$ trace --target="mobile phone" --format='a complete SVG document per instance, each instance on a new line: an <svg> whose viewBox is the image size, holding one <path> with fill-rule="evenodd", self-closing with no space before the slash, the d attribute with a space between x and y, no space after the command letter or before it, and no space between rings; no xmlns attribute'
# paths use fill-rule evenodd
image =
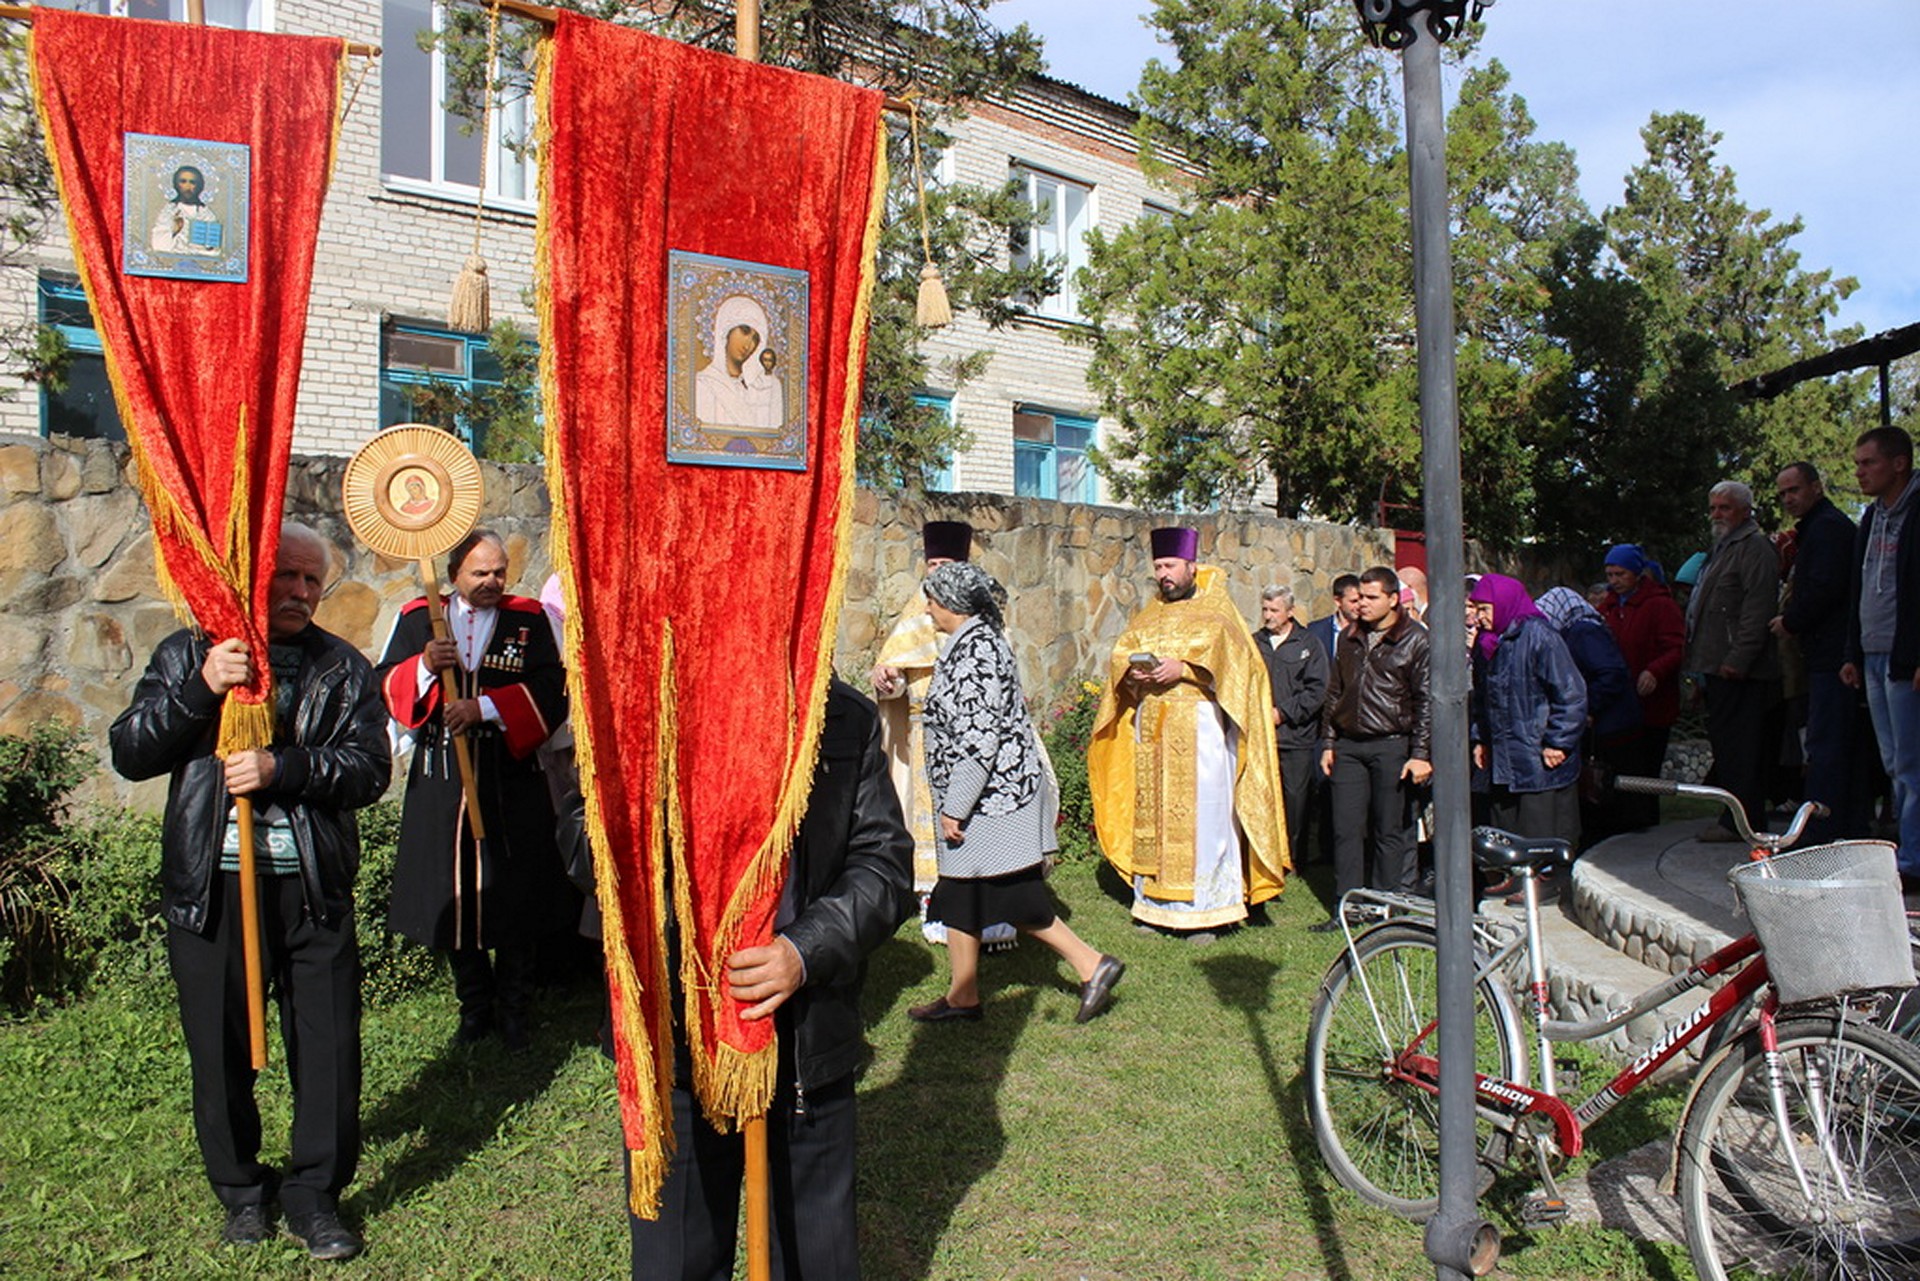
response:
<svg viewBox="0 0 1920 1281"><path fill-rule="evenodd" d="M1150 670L1158 666L1159 661L1155 655L1150 652L1137 652L1130 655L1129 666L1136 670Z"/></svg>

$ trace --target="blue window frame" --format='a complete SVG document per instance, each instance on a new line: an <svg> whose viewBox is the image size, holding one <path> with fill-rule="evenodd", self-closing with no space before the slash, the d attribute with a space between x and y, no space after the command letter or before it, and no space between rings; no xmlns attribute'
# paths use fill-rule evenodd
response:
<svg viewBox="0 0 1920 1281"><path fill-rule="evenodd" d="M929 471L925 479L925 488L930 492L953 492L957 489L953 458L949 456L940 468ZM917 405L933 410L951 424L953 416L953 397L934 393L915 394L914 401Z"/></svg>
<svg viewBox="0 0 1920 1281"><path fill-rule="evenodd" d="M390 320L383 333L379 387L381 428L407 422L422 421L412 393L436 386L449 387L472 396L504 386L505 376L486 336L459 332L419 321ZM432 424L451 430L476 453L482 449L485 426L460 419Z"/></svg>
<svg viewBox="0 0 1920 1281"><path fill-rule="evenodd" d="M1085 451L1095 440L1096 420L1028 405L1016 405L1013 416L1015 495L1092 504L1096 499L1095 477Z"/></svg>
<svg viewBox="0 0 1920 1281"><path fill-rule="evenodd" d="M67 382L61 391L43 387L41 399L41 426L43 435L55 434L120 441L127 437L114 399L104 359L104 348L94 324L83 288L75 276L49 274L40 276L38 287L39 321L61 333L68 347Z"/></svg>

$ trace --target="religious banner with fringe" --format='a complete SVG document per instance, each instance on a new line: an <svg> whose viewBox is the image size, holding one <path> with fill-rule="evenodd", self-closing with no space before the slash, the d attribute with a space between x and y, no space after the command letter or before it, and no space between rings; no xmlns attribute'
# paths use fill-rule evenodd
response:
<svg viewBox="0 0 1920 1281"><path fill-rule="evenodd" d="M794 833L809 796L847 558L855 429L885 172L881 95L834 81L743 61L561 11L541 64L541 346L556 559L567 596L572 709L605 932L621 1103L637 1213L654 1214L672 1135L668 927L677 926L684 1018L702 1107L723 1128L765 1113L774 1085L773 1021L745 1022L725 989L724 960L736 949L770 942Z"/></svg>
<svg viewBox="0 0 1920 1281"><path fill-rule="evenodd" d="M153 519L157 571L168 596L216 640L237 637L265 656L267 586L274 574L315 245L333 158L346 45L342 40L261 34L179 23L110 18L36 7L31 62L37 105L75 257L101 340L115 399L136 461L139 486ZM220 751L265 745L272 735L268 664L259 661L254 682L225 701Z"/></svg>

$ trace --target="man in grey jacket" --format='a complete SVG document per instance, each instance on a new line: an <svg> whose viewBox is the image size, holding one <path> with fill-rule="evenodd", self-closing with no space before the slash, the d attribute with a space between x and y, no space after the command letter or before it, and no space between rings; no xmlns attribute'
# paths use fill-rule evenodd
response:
<svg viewBox="0 0 1920 1281"><path fill-rule="evenodd" d="M1865 690L1882 761L1890 780L1899 824L1899 867L1910 889L1920 877L1920 541L1909 529L1920 483L1913 471L1911 437L1902 428L1882 426L1861 435L1855 449L1856 481L1870 502L1859 527L1851 581L1846 658L1839 675L1846 684Z"/></svg>
<svg viewBox="0 0 1920 1281"><path fill-rule="evenodd" d="M1780 581L1777 551L1753 518L1752 490L1738 481L1722 481L1710 490L1708 506L1715 542L1687 608L1688 649L1685 668L1706 673L1707 726L1717 783L1740 800L1755 830L1765 830L1766 715L1779 696L1779 656L1768 624L1778 611ZM1701 832L1702 841L1738 841L1728 816Z"/></svg>

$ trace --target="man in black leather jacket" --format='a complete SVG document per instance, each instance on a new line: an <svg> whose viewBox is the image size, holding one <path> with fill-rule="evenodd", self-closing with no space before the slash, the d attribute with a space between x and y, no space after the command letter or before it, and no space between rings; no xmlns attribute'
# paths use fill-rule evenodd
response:
<svg viewBox="0 0 1920 1281"><path fill-rule="evenodd" d="M778 1036L777 1087L767 1118L773 1228L772 1276L857 1281L859 1270L854 1202L855 1076L865 1049L860 1003L866 958L916 907L912 886L912 839L904 824L881 747L879 717L873 703L836 678L829 689L814 787L794 844L788 883L770 946L743 949L729 958L727 981L747 1020L775 1017ZM738 1206L744 1167L742 1136L719 1134L707 1123L691 1091L691 1062L677 1013L674 1028L673 1154L656 1221L630 1216L633 1278L727 1281L734 1275ZM563 810L561 847L577 882L586 882L578 796Z"/></svg>
<svg viewBox="0 0 1920 1281"><path fill-rule="evenodd" d="M360 854L353 810L376 801L391 780L386 718L369 663L356 650L309 621L326 585L327 546L315 530L285 524L268 603L269 660L274 672L275 734L270 748L216 755L216 740L226 691L249 682L255 658L237 638L214 644L193 630L177 631L158 645L128 707L109 730L114 767L131 780L171 774L162 845L162 910L168 925L168 950L192 1069L194 1122L207 1175L226 1211L223 1240L242 1246L267 1239L278 1175L258 1161L261 1125L250 1058L232 797L246 795L254 802L263 966L278 1007L294 1105L289 1164L277 1193L290 1229L317 1259L348 1259L361 1251L361 1240L337 1218L338 1195L353 1175L359 1152L360 1039L359 965L352 894Z"/></svg>
<svg viewBox="0 0 1920 1281"><path fill-rule="evenodd" d="M1361 611L1358 623L1342 633L1333 660L1323 723L1321 768L1331 781L1335 846L1336 897L1365 884L1389 891L1414 891L1418 874L1413 812L1418 790L1432 776L1428 631L1400 609L1398 576L1388 567L1373 567L1361 575ZM1318 933L1338 929L1337 917L1308 928ZM1371 850L1372 876L1366 875Z"/></svg>

